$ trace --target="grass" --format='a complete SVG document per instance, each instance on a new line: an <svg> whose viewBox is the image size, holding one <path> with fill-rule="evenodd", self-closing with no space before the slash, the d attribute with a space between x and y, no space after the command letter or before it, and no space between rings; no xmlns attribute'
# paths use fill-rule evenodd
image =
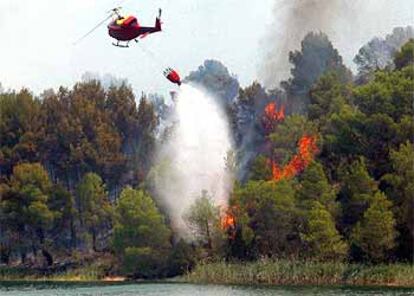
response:
<svg viewBox="0 0 414 296"><path fill-rule="evenodd" d="M386 286L414 287L414 266L409 264L372 265L373 266L335 262L296 261L282 260L261 260L256 262L236 263L232 263L220 262L201 264L183 278L186 282L197 283L234 284L243 284L288 285L355 285Z"/></svg>
<svg viewBox="0 0 414 296"><path fill-rule="evenodd" d="M101 265L95 264L91 265L77 268L69 269L63 272L59 272L48 274L42 273L32 269L17 267L0 267L0 281L89 281L98 281L104 279L104 271Z"/></svg>
<svg viewBox="0 0 414 296"><path fill-rule="evenodd" d="M178 280L193 283L212 284L273 285L345 285L368 286L385 286L414 287L414 266L409 264L393 264L373 265L351 264L339 262L325 262L289 260L261 260L253 262L228 263L223 261L202 264L198 264L194 270ZM0 267L0 281L64 281L91 282L104 280L105 273L109 265L95 262L89 265L70 269L59 273L42 274L35 270L19 267Z"/></svg>

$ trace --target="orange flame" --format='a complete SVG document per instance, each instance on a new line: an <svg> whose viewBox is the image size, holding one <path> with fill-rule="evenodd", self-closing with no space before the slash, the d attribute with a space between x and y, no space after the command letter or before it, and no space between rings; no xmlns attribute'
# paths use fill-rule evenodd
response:
<svg viewBox="0 0 414 296"><path fill-rule="evenodd" d="M311 136L305 135L298 141L298 152L292 159L289 163L282 168L275 163L271 161L273 180L278 181L285 179L290 179L294 177L300 173L305 169L314 158L314 157L318 151L318 148L316 144L316 136Z"/></svg>
<svg viewBox="0 0 414 296"><path fill-rule="evenodd" d="M226 232L229 239L234 240L236 236L236 221L235 216L233 212L234 209L235 211L236 206L234 206L226 209L221 217L221 229L225 231Z"/></svg>
<svg viewBox="0 0 414 296"><path fill-rule="evenodd" d="M222 229L227 230L225 229L233 228L235 225L235 219L233 215L228 211L226 211L226 212L222 218L221 219L221 225Z"/></svg>
<svg viewBox="0 0 414 296"><path fill-rule="evenodd" d="M265 115L263 121L264 121L264 125L267 130L271 130L274 126L275 124L284 120L285 118L285 107L282 105L278 111L277 105L275 102L271 102L265 107L264 111Z"/></svg>

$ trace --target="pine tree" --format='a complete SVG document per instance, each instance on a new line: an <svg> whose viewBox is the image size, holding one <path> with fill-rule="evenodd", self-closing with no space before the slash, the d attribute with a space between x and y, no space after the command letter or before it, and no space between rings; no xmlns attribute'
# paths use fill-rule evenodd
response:
<svg viewBox="0 0 414 296"><path fill-rule="evenodd" d="M8 185L2 186L0 204L0 210L1 214L0 221L10 235L15 247L15 251L19 251L23 264L31 244L31 250L35 255L40 248L49 266L53 263L53 258L47 246L47 231L51 226L58 213L49 208L48 204L52 184L45 169L38 163L24 163L18 165L13 168L13 174Z"/></svg>
<svg viewBox="0 0 414 296"><path fill-rule="evenodd" d="M82 179L77 188L77 204L80 222L82 227L88 231L92 237L92 247L94 251L98 251L97 244L98 236L102 234L107 230L108 230L111 224L112 212L112 208L102 179L96 173L87 173Z"/></svg>
<svg viewBox="0 0 414 296"><path fill-rule="evenodd" d="M307 213L306 231L302 236L303 240L308 243L313 257L322 260L340 260L344 259L348 251L348 246L339 233L335 226L335 222L333 217L327 209L318 201L312 203L312 207Z"/></svg>
<svg viewBox="0 0 414 296"><path fill-rule="evenodd" d="M401 69L410 65L413 65L414 61L414 39L410 39L407 43L403 45L400 51L401 52L397 52L394 59L394 63L397 69Z"/></svg>
<svg viewBox="0 0 414 296"><path fill-rule="evenodd" d="M322 166L319 162L313 161L306 169L302 176L299 189L297 194L298 196L299 202L303 208L308 209L312 206L314 202L318 202L324 206L334 217L338 214L338 206L335 200L336 198L336 193L333 187L329 183Z"/></svg>
<svg viewBox="0 0 414 296"><path fill-rule="evenodd" d="M351 81L352 73L345 66L341 57L328 38L327 34L310 32L304 38L301 43L301 51L290 52L289 59L293 66L291 70L292 78L281 83L282 87L287 91L292 110L305 112L309 103L308 93L314 83L326 72L336 72L341 82Z"/></svg>
<svg viewBox="0 0 414 296"><path fill-rule="evenodd" d="M391 209L392 208L392 204L383 193L377 191L369 207L365 212L361 221L357 223L351 234L351 241L363 251L368 258L374 262L380 262L387 258L390 252L395 246L395 240L397 236L397 232L395 228L396 222Z"/></svg>
<svg viewBox="0 0 414 296"><path fill-rule="evenodd" d="M394 211L398 229L401 235L398 237L399 245L399 252L401 256L407 258L405 259L413 260L414 236L414 145L407 141L406 143L401 145L398 150L392 150L390 156L393 168L393 172L385 175L382 179L391 187L387 188L387 193L394 205Z"/></svg>
<svg viewBox="0 0 414 296"><path fill-rule="evenodd" d="M142 191L135 190L130 187L126 187L121 193L115 209L115 221L113 229L113 237L112 244L117 256L121 261L122 269L127 273L136 276L152 277L156 275L166 259L166 255L170 248L170 232L165 223L164 218L160 213L151 197Z"/></svg>
<svg viewBox="0 0 414 296"><path fill-rule="evenodd" d="M355 161L347 168L340 173L340 177L343 184L340 194L340 198L342 203L343 213L342 226L346 233L349 234L351 228L362 218L363 214L368 207L375 193L378 189L377 184L368 173L364 159L360 159Z"/></svg>

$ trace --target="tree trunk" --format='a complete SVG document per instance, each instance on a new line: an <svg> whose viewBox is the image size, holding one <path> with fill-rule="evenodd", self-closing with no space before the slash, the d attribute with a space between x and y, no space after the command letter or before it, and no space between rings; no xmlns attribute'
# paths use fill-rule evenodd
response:
<svg viewBox="0 0 414 296"><path fill-rule="evenodd" d="M92 229L92 241L93 245L92 248L93 246L93 251L96 252L97 252L96 243L96 233L95 229Z"/></svg>
<svg viewBox="0 0 414 296"><path fill-rule="evenodd" d="M37 257L37 249L33 243L32 245L32 250L34 257Z"/></svg>
<svg viewBox="0 0 414 296"><path fill-rule="evenodd" d="M71 247L74 249L78 248L77 247L77 241L75 225L73 217L72 216L70 224L71 238Z"/></svg>
<svg viewBox="0 0 414 296"><path fill-rule="evenodd" d="M211 251L212 249L212 241L210 233L208 221L206 221L206 232L208 243L207 241L208 245L208 247Z"/></svg>
<svg viewBox="0 0 414 296"><path fill-rule="evenodd" d="M47 263L47 266L49 266L53 265L54 259L53 261L53 257L49 251L48 251L44 248L42 248L42 254L44 257Z"/></svg>
<svg viewBox="0 0 414 296"><path fill-rule="evenodd" d="M7 247L2 247L0 250L0 262L4 263L4 264L8 265L10 260L10 256L11 250Z"/></svg>
<svg viewBox="0 0 414 296"><path fill-rule="evenodd" d="M48 266L51 266L53 263L53 258L50 252L46 250L45 245L44 247L45 241L45 236L42 228L40 228L37 230L39 241L40 241L41 249L42 254L45 259Z"/></svg>
<svg viewBox="0 0 414 296"><path fill-rule="evenodd" d="M25 264L26 260L26 252L25 251L21 251L20 254L21 260L21 264Z"/></svg>

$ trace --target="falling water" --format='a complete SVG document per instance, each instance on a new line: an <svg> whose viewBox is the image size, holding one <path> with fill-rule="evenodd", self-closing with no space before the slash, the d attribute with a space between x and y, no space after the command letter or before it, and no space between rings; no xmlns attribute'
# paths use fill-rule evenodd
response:
<svg viewBox="0 0 414 296"><path fill-rule="evenodd" d="M187 228L182 218L183 214L200 194L202 190L207 190L216 205L225 206L227 201L232 182L232 176L226 165L226 157L232 146L228 123L225 113L215 99L205 91L195 85L183 84L176 100L173 129L169 137L160 150L158 160L160 165L155 183L157 191L169 213L175 229L184 236Z"/></svg>

